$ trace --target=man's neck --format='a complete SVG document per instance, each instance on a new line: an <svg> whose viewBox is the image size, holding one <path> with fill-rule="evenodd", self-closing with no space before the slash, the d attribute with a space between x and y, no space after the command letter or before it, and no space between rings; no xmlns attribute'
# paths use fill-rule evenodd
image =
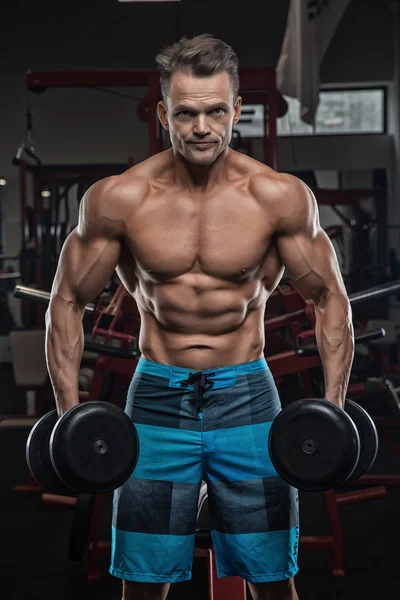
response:
<svg viewBox="0 0 400 600"><path fill-rule="evenodd" d="M226 148L217 158L214 162L208 165L200 165L189 162L178 152L174 151L175 173L176 183L192 192L197 191L207 192L226 179L226 165L230 148Z"/></svg>

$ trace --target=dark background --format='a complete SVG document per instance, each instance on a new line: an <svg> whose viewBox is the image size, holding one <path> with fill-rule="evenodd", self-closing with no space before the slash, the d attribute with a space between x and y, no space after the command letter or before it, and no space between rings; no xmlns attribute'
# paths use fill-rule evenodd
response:
<svg viewBox="0 0 400 600"><path fill-rule="evenodd" d="M161 47L182 35L208 32L222 38L233 46L243 67L275 67L281 47L289 4L288 0L250 0L236 4L227 0L184 0L179 3L118 3L114 0L56 2L47 0L2 0L0 25L0 174L5 176L8 184L2 196L7 252L18 252L20 246L19 227L18 172L10 161L25 134L26 89L24 76L27 70L154 68L154 57ZM397 174L399 138L398 62L391 0L352 0L339 25L321 67L322 85L354 86L384 84L388 91L388 131L381 136L311 139L279 140L279 168L286 171L293 168L348 172L354 183L365 180L374 168L386 168L390 185L389 214L394 224L399 210ZM26 481L27 473L24 456L24 446L28 432L24 429L0 428L0 596L8 600L64 598L120 598L120 582L108 575L108 560L104 558L100 583L88 584L86 580L86 563L69 563L66 550L72 513L64 509L42 505L40 494L16 493L13 487ZM147 128L136 116L137 101L83 90L52 90L32 98L34 113L34 138L40 155L46 163L69 163L124 162L130 155L137 161L146 158ZM305 552L300 555L300 573L296 579L300 600L364 599L397 597L399 584L399 490L390 487L387 498L340 508L344 537L346 577L336 580L331 574L329 553ZM330 531L322 495L301 494L302 534L321 535ZM23 392L15 387L10 364L0 365L0 413L12 412L23 403ZM170 598L207 598L206 569L204 560L195 559L193 581L172 587ZM383 444L373 470L378 473L399 473L399 459ZM103 516L102 535L109 537L109 512L106 508ZM138 89L129 93L140 99L146 91ZM18 321L19 301L14 301L15 316Z"/></svg>

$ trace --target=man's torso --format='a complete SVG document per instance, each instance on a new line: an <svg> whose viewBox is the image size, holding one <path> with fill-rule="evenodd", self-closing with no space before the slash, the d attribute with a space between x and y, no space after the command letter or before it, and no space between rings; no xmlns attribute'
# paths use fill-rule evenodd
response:
<svg viewBox="0 0 400 600"><path fill-rule="evenodd" d="M264 314L266 301L281 279L283 268L273 240L279 211L276 201L260 198L257 181L261 177L270 177L272 187L276 187L279 175L261 163L230 150L225 179L207 191L190 191L177 185L174 176L172 152L167 151L149 159L122 175L119 182L124 188L124 202L112 209L123 218L125 235L117 271L122 282L137 302L141 317L140 348L143 357L158 362L196 369L201 369L253 361L264 356ZM132 200L129 204L129 185L140 180L140 186L132 185Z"/></svg>

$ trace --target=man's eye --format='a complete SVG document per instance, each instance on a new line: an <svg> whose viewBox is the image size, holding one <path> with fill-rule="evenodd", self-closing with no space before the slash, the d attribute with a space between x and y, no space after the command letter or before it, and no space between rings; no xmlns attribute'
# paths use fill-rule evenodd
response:
<svg viewBox="0 0 400 600"><path fill-rule="evenodd" d="M189 111L181 111L177 113L177 116L180 117L189 117L193 114Z"/></svg>
<svg viewBox="0 0 400 600"><path fill-rule="evenodd" d="M212 113L216 114L217 115L221 115L225 112L223 108L219 107L214 109L213 109Z"/></svg>

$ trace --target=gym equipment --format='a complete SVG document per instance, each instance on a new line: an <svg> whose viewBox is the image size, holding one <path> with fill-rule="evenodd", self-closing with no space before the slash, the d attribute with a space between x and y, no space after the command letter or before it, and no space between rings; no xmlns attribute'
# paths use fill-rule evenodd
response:
<svg viewBox="0 0 400 600"><path fill-rule="evenodd" d="M289 404L277 415L272 424L268 439L269 450L272 464L283 479L296 488L311 491L321 491L334 488L342 484L350 477L357 465L360 455L360 438L356 427L351 418L335 404L321 399L302 399Z"/></svg>
<svg viewBox="0 0 400 600"><path fill-rule="evenodd" d="M115 489L124 483L131 475L137 463L139 451L139 441L135 427L127 415L118 407L110 403L90 401L74 406L58 419L56 411L47 414L39 420L33 428L28 438L26 450L27 463L31 474L40 485L56 494L72 496L80 492L90 494L101 494Z"/></svg>
<svg viewBox="0 0 400 600"><path fill-rule="evenodd" d="M128 168L130 164L98 165L36 165L21 159L19 164L20 180L20 212L21 232L20 271L22 285L34 285L41 289L50 289L57 266L62 245L69 234L77 224L79 204L83 194L94 182L106 177L120 174ZM22 322L26 328L40 327L44 325L44 308L39 305L29 307L23 306Z"/></svg>
<svg viewBox="0 0 400 600"><path fill-rule="evenodd" d="M385 329L381 327L358 335L356 335L354 339L355 343L364 343L372 341L380 338L384 338L386 335ZM302 347L295 343L294 345L294 349L297 355L306 357L315 355L319 353L318 347L315 345L309 345Z"/></svg>
<svg viewBox="0 0 400 600"><path fill-rule="evenodd" d="M48 305L50 300L50 293L46 291L33 288L21 285L16 285L13 292L14 297L28 300L36 302L43 304ZM85 313L93 313L95 308L95 304L87 304L85 307Z"/></svg>
<svg viewBox="0 0 400 600"><path fill-rule="evenodd" d="M49 448L50 439L52 431L58 419L57 410L49 412L39 419L33 427L28 437L26 445L26 460L29 470L35 481L47 491L59 495L73 496L77 493L60 480L53 467L51 462Z"/></svg>
<svg viewBox="0 0 400 600"><path fill-rule="evenodd" d="M84 346L84 350L115 358L133 359L138 358L139 354L136 337L125 333L115 332L111 332L111 322L106 322L107 332L101 328L102 321L112 313L116 320L122 317L123 311L119 309L120 304L126 299L131 301L130 315L125 315L125 319L129 322L129 318L136 320L134 313L135 301L126 292L121 284L108 307L101 307L99 302L97 306L93 304L87 304L85 307L85 315L95 315L96 323L93 329L93 334L106 335L107 341L111 341L111 338L118 339L124 342L124 347L118 347L96 342L85 340ZM16 285L14 289L13 294L15 297L48 305L50 298L50 293L45 291L20 285ZM118 305L114 312L114 298L119 295ZM139 317L136 321L140 322Z"/></svg>
<svg viewBox="0 0 400 600"><path fill-rule="evenodd" d="M338 512L340 505L355 502L359 502L384 497L386 489L381 486L379 488L340 494L333 490L324 491L324 497L327 507L330 530L328 536L322 536L301 537L300 545L303 549L330 551L332 555L332 570L335 576L342 576L344 573L340 523ZM114 331L116 325L112 324L112 337L125 344L126 350L122 348L110 348L110 359L99 350L99 357L96 364L94 381L99 380L99 386L91 385L91 398L96 399L100 397L100 386L102 379L102 373L133 373L135 361L126 360L122 361L112 356L111 351L118 349L122 357L126 358L126 353L132 352L129 348L128 334L132 334L132 326L125 320L130 317L131 308L121 305L121 316L118 322L118 331ZM104 500L104 496L96 495L94 501L90 520L89 543L89 557L87 578L91 582L98 581L100 577L99 565L103 556L108 554L110 550L110 545L107 541L99 539L99 524ZM298 355L292 350L272 360L271 368L275 371L282 369L277 363L282 362L286 373L292 373L297 363L301 369L308 369L310 361L314 361L314 366L320 366L320 360L318 356L304 357ZM210 572L214 573L212 546L205 548L203 542L196 537L196 554L209 558ZM287 303L286 310L289 312L300 309L304 304L296 290L289 289L291 303ZM278 298L271 298L272 302L282 296L282 303L285 307L289 295L284 287L280 286L275 293ZM103 317L99 309L95 336L100 335L99 325L110 326L109 322L103 324ZM230 578L226 578L223 582L231 582L234 589L238 591L239 585ZM215 592L219 587L219 580L213 576L212 583ZM53 500L46 500L50 504L60 504L59 498L53 496ZM28 287L26 299L31 299ZM319 395L314 391L309 396ZM104 337L109 339L104 333L100 334ZM121 329L126 333L118 333ZM106 334L110 336L110 330ZM121 336L125 336L125 342ZM378 334L382 335L381 329Z"/></svg>
<svg viewBox="0 0 400 600"><path fill-rule="evenodd" d="M314 394L313 388L306 379L307 374L309 374L309 370L317 367L321 368L321 360L318 351L317 346L308 346L300 347L296 344L288 345L291 349L271 355L265 356L272 374L275 380L279 384L280 379L289 374L299 373L302 378L303 388L307 385L304 393L312 397ZM386 332L381 328L367 333L355 336L355 343L366 341L365 337L367 334L369 341L383 337ZM310 332L305 332L309 335Z"/></svg>
<svg viewBox="0 0 400 600"><path fill-rule="evenodd" d="M72 561L79 561L83 560L88 543L90 527L90 520L94 499L93 495L81 493L77 496L73 517L68 546L68 558Z"/></svg>
<svg viewBox="0 0 400 600"><path fill-rule="evenodd" d="M59 87L83 87L136 86L149 88L146 98L139 105L139 117L148 122L148 154L152 155L164 149L162 143L162 136L159 136L159 126L154 119L149 119L148 115L156 114L157 103L160 98L160 91L159 76L156 70L120 70L75 71L27 72L26 81L27 88L33 92L42 93L48 88ZM243 104L263 104L265 108L265 134L263 138L264 156L263 162L272 168L276 168L277 160L277 150L276 119L287 113L287 103L276 88L276 76L273 68L241 68L239 72L240 82L240 94L243 99Z"/></svg>
<svg viewBox="0 0 400 600"><path fill-rule="evenodd" d="M355 469L345 483L348 484L359 479L363 475L370 469L375 461L379 447L379 440L377 430L374 421L364 408L350 399L346 399L345 404L345 411L350 417L357 428L360 439L360 456Z"/></svg>
<svg viewBox="0 0 400 600"><path fill-rule="evenodd" d="M303 308L289 312L270 318L266 318L265 323L266 332L288 326L294 322L305 318L315 322L315 315L312 303L307 302ZM375 300L382 297L388 296L400 291L400 280L396 280L391 282L390 282L360 291L349 295L348 297L352 306Z"/></svg>
<svg viewBox="0 0 400 600"><path fill-rule="evenodd" d="M310 491L325 491L356 480L369 470L374 462L378 451L379 443L377 431L372 419L364 409L352 400L346 399L344 411L332 402L319 399L303 399L289 404L277 415L271 427L268 441L271 460L278 473L290 484L299 489Z"/></svg>
<svg viewBox="0 0 400 600"><path fill-rule="evenodd" d="M0 272L0 281L13 280L18 279L21 277L21 273L19 272Z"/></svg>
<svg viewBox="0 0 400 600"><path fill-rule="evenodd" d="M130 296L120 284L108 306L103 306L101 295L97 304L86 304L85 309L85 317L93 317L95 322L92 329L92 336L101 336L108 343L112 339L122 341L122 347L111 346L106 343L99 343L85 340L84 350L104 356L109 356L114 358L135 359L139 356L137 341L140 324L140 317L137 311L135 300ZM18 298L46 305L49 304L50 296L49 292L21 285L16 285L12 294ZM123 318L126 324L122 332L114 331L117 321ZM136 331L138 335L131 335ZM125 333L126 328L130 333Z"/></svg>
<svg viewBox="0 0 400 600"><path fill-rule="evenodd" d="M54 469L63 482L76 491L91 494L99 494L114 490L122 485L131 475L137 463L139 452L139 441L135 427L127 415L118 407L110 403L89 401L75 406L68 410L57 422L52 432L50 440L50 458Z"/></svg>
<svg viewBox="0 0 400 600"><path fill-rule="evenodd" d="M2 254L2 226L1 203L1 186L0 189L0 335L8 335L10 331L17 327L9 305L8 293L11 292L17 280L21 278L21 272L10 266L6 267L4 263L7 260L13 260L13 255Z"/></svg>

